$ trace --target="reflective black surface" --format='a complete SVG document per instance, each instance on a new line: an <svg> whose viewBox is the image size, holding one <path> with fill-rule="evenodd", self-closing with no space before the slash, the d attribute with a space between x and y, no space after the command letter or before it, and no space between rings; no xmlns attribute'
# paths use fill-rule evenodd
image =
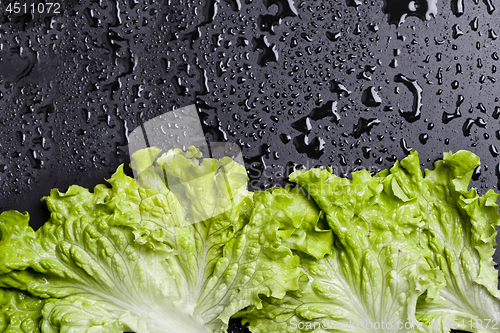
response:
<svg viewBox="0 0 500 333"><path fill-rule="evenodd" d="M363 167L375 171L390 166L414 149L419 152L423 168L427 168L446 151L470 150L481 156L482 166L476 172L473 185L482 193L489 189L499 190L500 105L497 68L499 64L498 11L490 0L416 1L299 1L295 0L107 1L62 1L60 13L9 14L6 10L10 1L0 3L0 121L1 125L0 162L1 210L14 209L30 212L35 227L47 219L47 212L39 199L55 187L65 190L71 183L92 187L110 176L119 164L128 163L127 134L144 121L180 106L197 103L207 140L236 142L241 146L251 178L250 187L255 189L284 184L288 173L301 166L330 165L341 175Z"/></svg>

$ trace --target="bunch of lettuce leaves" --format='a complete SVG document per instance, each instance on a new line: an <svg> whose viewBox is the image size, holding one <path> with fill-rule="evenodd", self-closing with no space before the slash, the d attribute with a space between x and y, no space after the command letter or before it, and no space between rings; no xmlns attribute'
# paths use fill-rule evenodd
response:
<svg viewBox="0 0 500 333"><path fill-rule="evenodd" d="M373 176L366 171L354 172L351 179L338 177L328 168L296 171L289 180L297 185L254 192L247 191L246 169L227 157L220 159L203 158L198 150L192 147L187 151L173 150L163 153L155 147L141 150L132 155L136 178L126 176L121 166L106 184L96 186L93 192L73 185L64 194L55 189L44 199L51 214L49 220L36 232L30 227L28 214L8 210L0 215L0 332L145 332L225 332L230 318L242 318L252 332L449 332L453 329L475 332L500 332L500 293L497 288L498 279L492 258L499 218L496 194L492 190L480 197L475 189L468 189L473 171L479 164L479 158L470 152L445 153L434 169L421 174L417 152L413 152L391 168Z"/></svg>

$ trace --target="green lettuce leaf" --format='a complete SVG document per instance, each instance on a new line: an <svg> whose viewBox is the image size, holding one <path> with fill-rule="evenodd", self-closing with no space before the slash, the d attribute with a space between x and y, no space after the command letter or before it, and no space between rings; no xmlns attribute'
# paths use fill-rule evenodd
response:
<svg viewBox="0 0 500 333"><path fill-rule="evenodd" d="M109 180L110 188L98 184L93 193L79 186L71 186L65 194L54 189L45 200L51 213L50 219L36 233L28 225L28 215L15 212L4 212L0 217L0 253L7 253L0 261L0 287L20 289L38 297L47 299L43 308L42 332L223 332L231 316L242 308L249 306L261 307L261 295L277 298L283 297L286 291L298 288L299 260L282 242L278 235L279 221L265 218L270 204L264 195L254 200L246 188L246 169L227 159L200 161L195 151L191 150L187 153L143 160L138 181L125 175L121 167ZM188 182L183 197L181 191L173 192L165 183L165 173L194 173L185 177L191 179L208 174L208 170L215 171L217 176L204 178L204 197ZM220 201L214 200L215 193L231 193L233 205L228 204L227 196ZM209 213L211 218L195 223L191 221ZM158 156L157 151L146 152L150 156ZM184 186L180 180L175 186Z"/></svg>
<svg viewBox="0 0 500 333"><path fill-rule="evenodd" d="M491 190L481 197L477 193L476 189L468 189L473 171L479 164L479 158L471 152L460 151L454 154L445 153L443 160L437 161L433 170L425 170L425 177L421 175L417 154L413 153L407 158L394 166L390 171L405 195L418 203L425 226L418 244L430 254L427 258L428 263L433 267L441 270L446 281L444 288L440 289L438 294L427 295L419 300L417 308L417 317L422 321L444 329L456 328L472 332L500 332L500 293L497 288L498 282L498 273L494 267L492 256L494 252L496 229L500 222L496 201L499 196Z"/></svg>
<svg viewBox="0 0 500 333"><path fill-rule="evenodd" d="M43 300L37 297L34 297L25 292L13 289L0 289L0 332L5 333L40 333L40 321L42 317L42 308L44 304Z"/></svg>
<svg viewBox="0 0 500 333"><path fill-rule="evenodd" d="M299 290L288 292L284 299L269 298L262 309L249 308L239 314L254 333L271 331L280 332L370 332L374 331L395 332L416 332L425 330L415 317L415 310L418 298L432 286L443 282L439 271L431 268L424 258L423 250L406 239L417 238L423 224L416 203L403 200L390 189L390 184L380 177L371 177L367 171L355 172L351 180L332 175L330 170L315 169L308 171L298 171L289 178L307 190L324 214L336 237L331 244L331 253L318 261L305 253L301 253L301 266L304 273Z"/></svg>
<svg viewBox="0 0 500 333"><path fill-rule="evenodd" d="M268 206L266 212L269 216L265 217L266 220L277 220L280 224L278 235L283 241L284 245L291 249L303 252L317 259L323 258L326 254L330 253L333 240L333 234L323 217L323 213L319 209L313 200L311 200L305 191L299 187L273 188L263 192L255 192L255 196L262 196L266 198L270 204Z"/></svg>

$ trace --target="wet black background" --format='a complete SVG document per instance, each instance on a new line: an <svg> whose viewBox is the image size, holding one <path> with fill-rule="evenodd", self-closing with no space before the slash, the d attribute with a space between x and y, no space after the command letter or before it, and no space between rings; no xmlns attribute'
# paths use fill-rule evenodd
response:
<svg viewBox="0 0 500 333"><path fill-rule="evenodd" d="M236 142L241 146L251 179L251 190L284 184L288 172L300 166L330 165L341 175L363 167L373 171L389 167L412 149L419 151L422 167L428 168L447 150L469 149L481 157L482 167L476 172L474 184L483 193L488 189L499 190L500 105L497 67L500 26L498 11L490 0L453 1L361 0L323 1L275 0L122 1L61 1L60 13L8 14L7 5L15 1L1 1L0 10L0 210L15 209L30 212L34 227L39 225L49 217L40 199L56 186L64 191L71 183L92 187L111 175L119 164L128 163L127 134L144 121L180 106L197 103L207 140Z"/></svg>

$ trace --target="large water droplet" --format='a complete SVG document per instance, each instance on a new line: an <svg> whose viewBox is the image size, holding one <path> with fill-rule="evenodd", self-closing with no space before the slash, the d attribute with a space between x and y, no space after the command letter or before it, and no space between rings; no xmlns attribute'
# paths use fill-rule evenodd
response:
<svg viewBox="0 0 500 333"><path fill-rule="evenodd" d="M346 97L350 95L351 93L351 91L346 88L344 84L336 80L333 80L329 83L331 84L330 88L331 92L336 93L340 96L344 96Z"/></svg>
<svg viewBox="0 0 500 333"><path fill-rule="evenodd" d="M308 135L303 133L298 136L294 138L293 142L298 152L301 153L306 154L309 158L318 159L323 155L325 142L322 138L316 137L311 140Z"/></svg>
<svg viewBox="0 0 500 333"><path fill-rule="evenodd" d="M495 10L495 7L492 0L484 0L482 1L486 4L488 13L491 15Z"/></svg>
<svg viewBox="0 0 500 333"><path fill-rule="evenodd" d="M254 47L254 51L259 50L263 51L259 55L258 60L258 64L263 67L267 65L268 62L277 62L279 57L277 51L275 44L270 44L267 39L267 36L262 35L258 38L253 38L252 42Z"/></svg>
<svg viewBox="0 0 500 333"><path fill-rule="evenodd" d="M333 122L338 123L340 119L340 115L338 114L337 107L337 102L335 101L330 101L319 107L312 110L309 116L312 120L318 120L322 119L326 117L332 117L329 119Z"/></svg>
<svg viewBox="0 0 500 333"><path fill-rule="evenodd" d="M423 20L429 20L437 15L437 0L385 0L385 5L383 9L384 13L389 15L388 19L389 23L399 25L403 23L407 16L415 16L420 18Z"/></svg>
<svg viewBox="0 0 500 333"><path fill-rule="evenodd" d="M275 4L278 8L278 12L274 15L270 14L260 15L258 21L261 31L265 31L270 32L274 35L274 28L280 24L284 18L289 17L296 17L298 14L293 2L293 0L264 0L264 4L268 9Z"/></svg>
<svg viewBox="0 0 500 333"><path fill-rule="evenodd" d="M412 111L406 111L400 110L400 114L410 123L420 119L423 104L422 99L422 94L423 90L422 88L415 79L410 79L402 74L397 74L394 79L395 82L402 82L409 90L413 95L413 100Z"/></svg>
<svg viewBox="0 0 500 333"><path fill-rule="evenodd" d="M496 106L492 115L493 118L495 119L499 119L500 115L500 106Z"/></svg>
<svg viewBox="0 0 500 333"><path fill-rule="evenodd" d="M377 125L380 124L380 120L375 118L367 119L362 117L358 120L358 124L353 125L353 130L351 134L353 137L358 138L364 133L368 133L369 134L372 128Z"/></svg>
<svg viewBox="0 0 500 333"><path fill-rule="evenodd" d="M451 4L452 10L453 14L458 17L464 14L464 1L462 0L452 0Z"/></svg>
<svg viewBox="0 0 500 333"><path fill-rule="evenodd" d="M445 124L449 123L453 119L461 117L460 107L458 106L457 106L454 113L451 113L443 112L442 118L442 122Z"/></svg>
<svg viewBox="0 0 500 333"><path fill-rule="evenodd" d="M362 102L365 106L372 107L376 107L381 105L382 101L377 92L373 86L371 86L364 91L362 95Z"/></svg>
<svg viewBox="0 0 500 333"><path fill-rule="evenodd" d="M470 136L473 124L474 125L475 125L482 128L486 127L486 123L484 119L480 117L475 118L477 119L470 118L466 119L462 128L463 135L466 137Z"/></svg>

